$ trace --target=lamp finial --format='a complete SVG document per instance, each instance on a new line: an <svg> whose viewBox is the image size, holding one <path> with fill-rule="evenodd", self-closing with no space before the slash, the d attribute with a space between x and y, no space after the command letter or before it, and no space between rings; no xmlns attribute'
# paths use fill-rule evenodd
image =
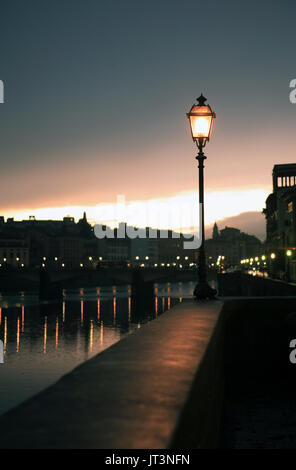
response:
<svg viewBox="0 0 296 470"><path fill-rule="evenodd" d="M202 93L199 97L200 98L197 98L198 103L200 106L204 106L206 101L207 101L207 98L204 97Z"/></svg>

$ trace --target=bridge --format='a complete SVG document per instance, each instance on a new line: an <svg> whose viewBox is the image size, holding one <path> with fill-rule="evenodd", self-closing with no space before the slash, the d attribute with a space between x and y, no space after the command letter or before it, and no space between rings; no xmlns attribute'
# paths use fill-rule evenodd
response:
<svg viewBox="0 0 296 470"><path fill-rule="evenodd" d="M60 296L62 289L71 288L90 287L131 284L135 281L134 277L136 272L142 283L173 282L180 282L193 281L197 280L197 274L196 269L180 269L171 267L155 268L147 268L138 269L126 268L112 268L90 269L57 270L37 269L0 270L0 292L11 291L36 290L44 287L42 297L52 299ZM209 271L209 279L215 279L216 275L215 271Z"/></svg>

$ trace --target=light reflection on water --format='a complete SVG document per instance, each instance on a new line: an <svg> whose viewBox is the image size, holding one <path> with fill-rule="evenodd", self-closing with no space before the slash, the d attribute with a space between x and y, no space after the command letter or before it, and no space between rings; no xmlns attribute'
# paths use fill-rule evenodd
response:
<svg viewBox="0 0 296 470"><path fill-rule="evenodd" d="M97 288L89 288L65 291L63 300L59 302L44 302L40 303L36 295L23 293L13 296L0 295L0 338L4 344L4 364L0 364L0 414L13 407L50 385L78 365L119 341L123 337L135 331L143 324L155 318L171 308L185 297L191 297L194 286L191 282L182 283L155 284L155 297L150 305L140 310L135 308L134 302L131 297L130 286L117 286Z"/></svg>

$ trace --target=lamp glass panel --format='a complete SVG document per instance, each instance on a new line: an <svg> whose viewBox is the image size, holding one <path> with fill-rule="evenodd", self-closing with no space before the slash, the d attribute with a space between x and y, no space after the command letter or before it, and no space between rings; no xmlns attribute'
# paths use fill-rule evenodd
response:
<svg viewBox="0 0 296 470"><path fill-rule="evenodd" d="M191 114L190 118L190 122L192 131L192 134L193 138L203 137L208 139L211 128L212 116L192 116Z"/></svg>

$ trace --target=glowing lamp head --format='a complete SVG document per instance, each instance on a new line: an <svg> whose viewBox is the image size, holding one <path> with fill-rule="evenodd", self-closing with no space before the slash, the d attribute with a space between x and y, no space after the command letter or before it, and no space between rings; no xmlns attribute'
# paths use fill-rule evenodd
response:
<svg viewBox="0 0 296 470"><path fill-rule="evenodd" d="M275 259L276 258L276 254L275 253L271 253L270 257L271 259Z"/></svg>
<svg viewBox="0 0 296 470"><path fill-rule="evenodd" d="M293 256L292 255L292 251L288 249L286 252L286 255L289 257Z"/></svg>
<svg viewBox="0 0 296 470"><path fill-rule="evenodd" d="M201 94L197 100L198 104L194 104L187 115L188 119L189 119L192 137L195 142L199 142L201 141L204 143L209 140L212 131L213 119L217 116L212 110L210 106L204 103L208 100Z"/></svg>

